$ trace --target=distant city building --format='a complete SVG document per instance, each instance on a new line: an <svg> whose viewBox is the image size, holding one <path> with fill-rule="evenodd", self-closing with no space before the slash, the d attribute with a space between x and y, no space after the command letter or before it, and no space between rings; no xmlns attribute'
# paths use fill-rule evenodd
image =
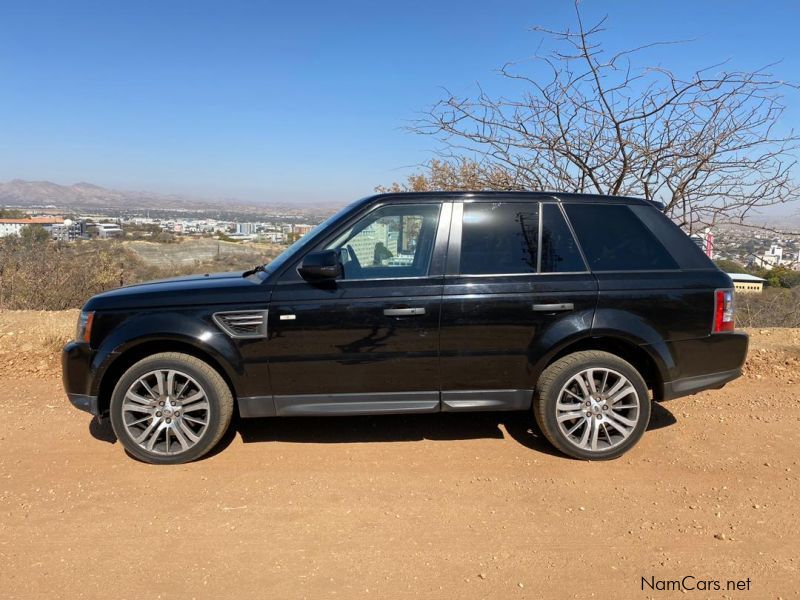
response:
<svg viewBox="0 0 800 600"><path fill-rule="evenodd" d="M123 234L123 230L118 224L114 223L95 223L94 226L97 232L99 238L108 238L120 236Z"/></svg>
<svg viewBox="0 0 800 600"><path fill-rule="evenodd" d="M783 260L783 248L776 244L772 244L767 252L764 253L760 259L762 267L769 269L781 265Z"/></svg>
<svg viewBox="0 0 800 600"><path fill-rule="evenodd" d="M762 293L765 279L752 275L743 273L727 273L733 282L735 290L739 292L750 293Z"/></svg>
<svg viewBox="0 0 800 600"><path fill-rule="evenodd" d="M247 222L248 223L236 223L236 234L251 235L256 232L256 224Z"/></svg>
<svg viewBox="0 0 800 600"><path fill-rule="evenodd" d="M67 219L61 224L55 224L51 227L50 232L52 238L59 241L73 241L77 239L84 238L86 235L86 224L84 220L80 219L77 220Z"/></svg>
<svg viewBox="0 0 800 600"><path fill-rule="evenodd" d="M261 234L261 238L265 241L273 243L284 243L286 240L286 234L281 231L272 231Z"/></svg>
<svg viewBox="0 0 800 600"><path fill-rule="evenodd" d="M309 232L313 227L313 225L307 224L293 224L292 227L292 233L296 234L299 237L301 237Z"/></svg>
<svg viewBox="0 0 800 600"><path fill-rule="evenodd" d="M25 218L12 218L0 219L0 237L12 236L19 236L23 228L27 226L42 226L49 234L53 226L64 224L64 218L44 217L29 217Z"/></svg>
<svg viewBox="0 0 800 600"><path fill-rule="evenodd" d="M377 220L369 225L350 240L349 244L352 248L358 260L361 265L371 265L375 264L376 252L376 246L378 243L383 244L386 249L394 255L397 249L395 244L393 248L389 242L390 231L387 223L382 220Z"/></svg>

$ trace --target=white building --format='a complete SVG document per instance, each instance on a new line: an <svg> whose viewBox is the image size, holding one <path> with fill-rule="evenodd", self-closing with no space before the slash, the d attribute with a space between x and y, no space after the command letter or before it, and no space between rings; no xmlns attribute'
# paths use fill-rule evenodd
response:
<svg viewBox="0 0 800 600"><path fill-rule="evenodd" d="M0 219L0 237L4 237L12 235L19 236L23 227L38 225L43 227L49 232L54 225L63 225L64 220L59 218L45 217L30 217L26 218L8 218Z"/></svg>
<svg viewBox="0 0 800 600"><path fill-rule="evenodd" d="M754 261L757 265L766 269L772 269L772 268L783 264L783 248L776 244L771 244L769 250L765 252L761 257L755 257Z"/></svg>
<svg viewBox="0 0 800 600"><path fill-rule="evenodd" d="M98 235L101 238L107 238L119 236L123 235L123 230L118 224L114 223L98 223L94 225L97 229Z"/></svg>
<svg viewBox="0 0 800 600"><path fill-rule="evenodd" d="M361 265L373 265L375 258L375 251L377 243L383 243L389 251L396 254L396 241L394 247L390 247L388 225L380 219L365 228L354 237L350 242L358 260Z"/></svg>
<svg viewBox="0 0 800 600"><path fill-rule="evenodd" d="M764 253L763 258L764 262L773 266L778 266L782 264L783 256L783 248L775 244L770 246L769 251Z"/></svg>

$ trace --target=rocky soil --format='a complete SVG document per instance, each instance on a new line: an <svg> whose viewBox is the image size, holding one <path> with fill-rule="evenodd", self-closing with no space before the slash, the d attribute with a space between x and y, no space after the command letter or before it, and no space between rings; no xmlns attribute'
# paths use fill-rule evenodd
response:
<svg viewBox="0 0 800 600"><path fill-rule="evenodd" d="M635 449L617 461L590 464L555 455L525 414L437 415L265 420L237 422L218 453L197 463L175 467L150 467L126 456L109 427L69 407L62 390L56 348L71 335L78 313L0 312L0 596L7 598L627 598L793 598L800 589L800 393L800 330L753 330L746 376L723 388L655 406L649 430ZM677 592L643 589L642 578L656 582L687 577L721 582L722 590ZM725 591L726 582L750 579L749 590Z"/></svg>

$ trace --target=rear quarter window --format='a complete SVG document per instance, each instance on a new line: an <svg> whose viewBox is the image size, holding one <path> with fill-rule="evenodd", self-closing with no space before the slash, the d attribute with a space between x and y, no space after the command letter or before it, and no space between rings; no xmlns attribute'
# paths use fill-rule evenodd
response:
<svg viewBox="0 0 800 600"><path fill-rule="evenodd" d="M627 205L591 204L564 204L565 210L572 224L590 267L593 271L646 270L667 270L680 268L677 262L659 239Z"/></svg>
<svg viewBox="0 0 800 600"><path fill-rule="evenodd" d="M655 207L638 205L629 207L636 216L640 218L645 225L657 239L661 241L682 269L717 269L711 260L691 239L685 232Z"/></svg>

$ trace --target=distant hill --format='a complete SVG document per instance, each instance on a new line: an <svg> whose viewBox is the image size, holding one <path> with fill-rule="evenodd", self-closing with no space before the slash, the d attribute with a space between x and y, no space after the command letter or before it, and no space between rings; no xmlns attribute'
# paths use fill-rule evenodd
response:
<svg viewBox="0 0 800 600"><path fill-rule="evenodd" d="M228 198L212 199L173 194L162 194L144 191L124 191L106 188L91 183L81 182L70 185L62 185L47 181L32 181L16 179L6 182L0 182L0 207L29 208L54 208L65 213L74 211L78 212L108 214L135 213L145 210L166 213L178 212L226 218L239 214L264 215L292 215L302 220L306 219L315 222L341 206L334 203L304 203L291 200L276 202L247 202Z"/></svg>
<svg viewBox="0 0 800 600"><path fill-rule="evenodd" d="M148 192L137 192L113 190L89 183L82 182L69 185L61 185L47 181L30 181L16 179L6 182L0 182L0 205L10 205L22 207L37 207L50 206L88 209L95 208L162 208L166 206L177 208L201 208L220 205L216 203L177 195L167 195Z"/></svg>

